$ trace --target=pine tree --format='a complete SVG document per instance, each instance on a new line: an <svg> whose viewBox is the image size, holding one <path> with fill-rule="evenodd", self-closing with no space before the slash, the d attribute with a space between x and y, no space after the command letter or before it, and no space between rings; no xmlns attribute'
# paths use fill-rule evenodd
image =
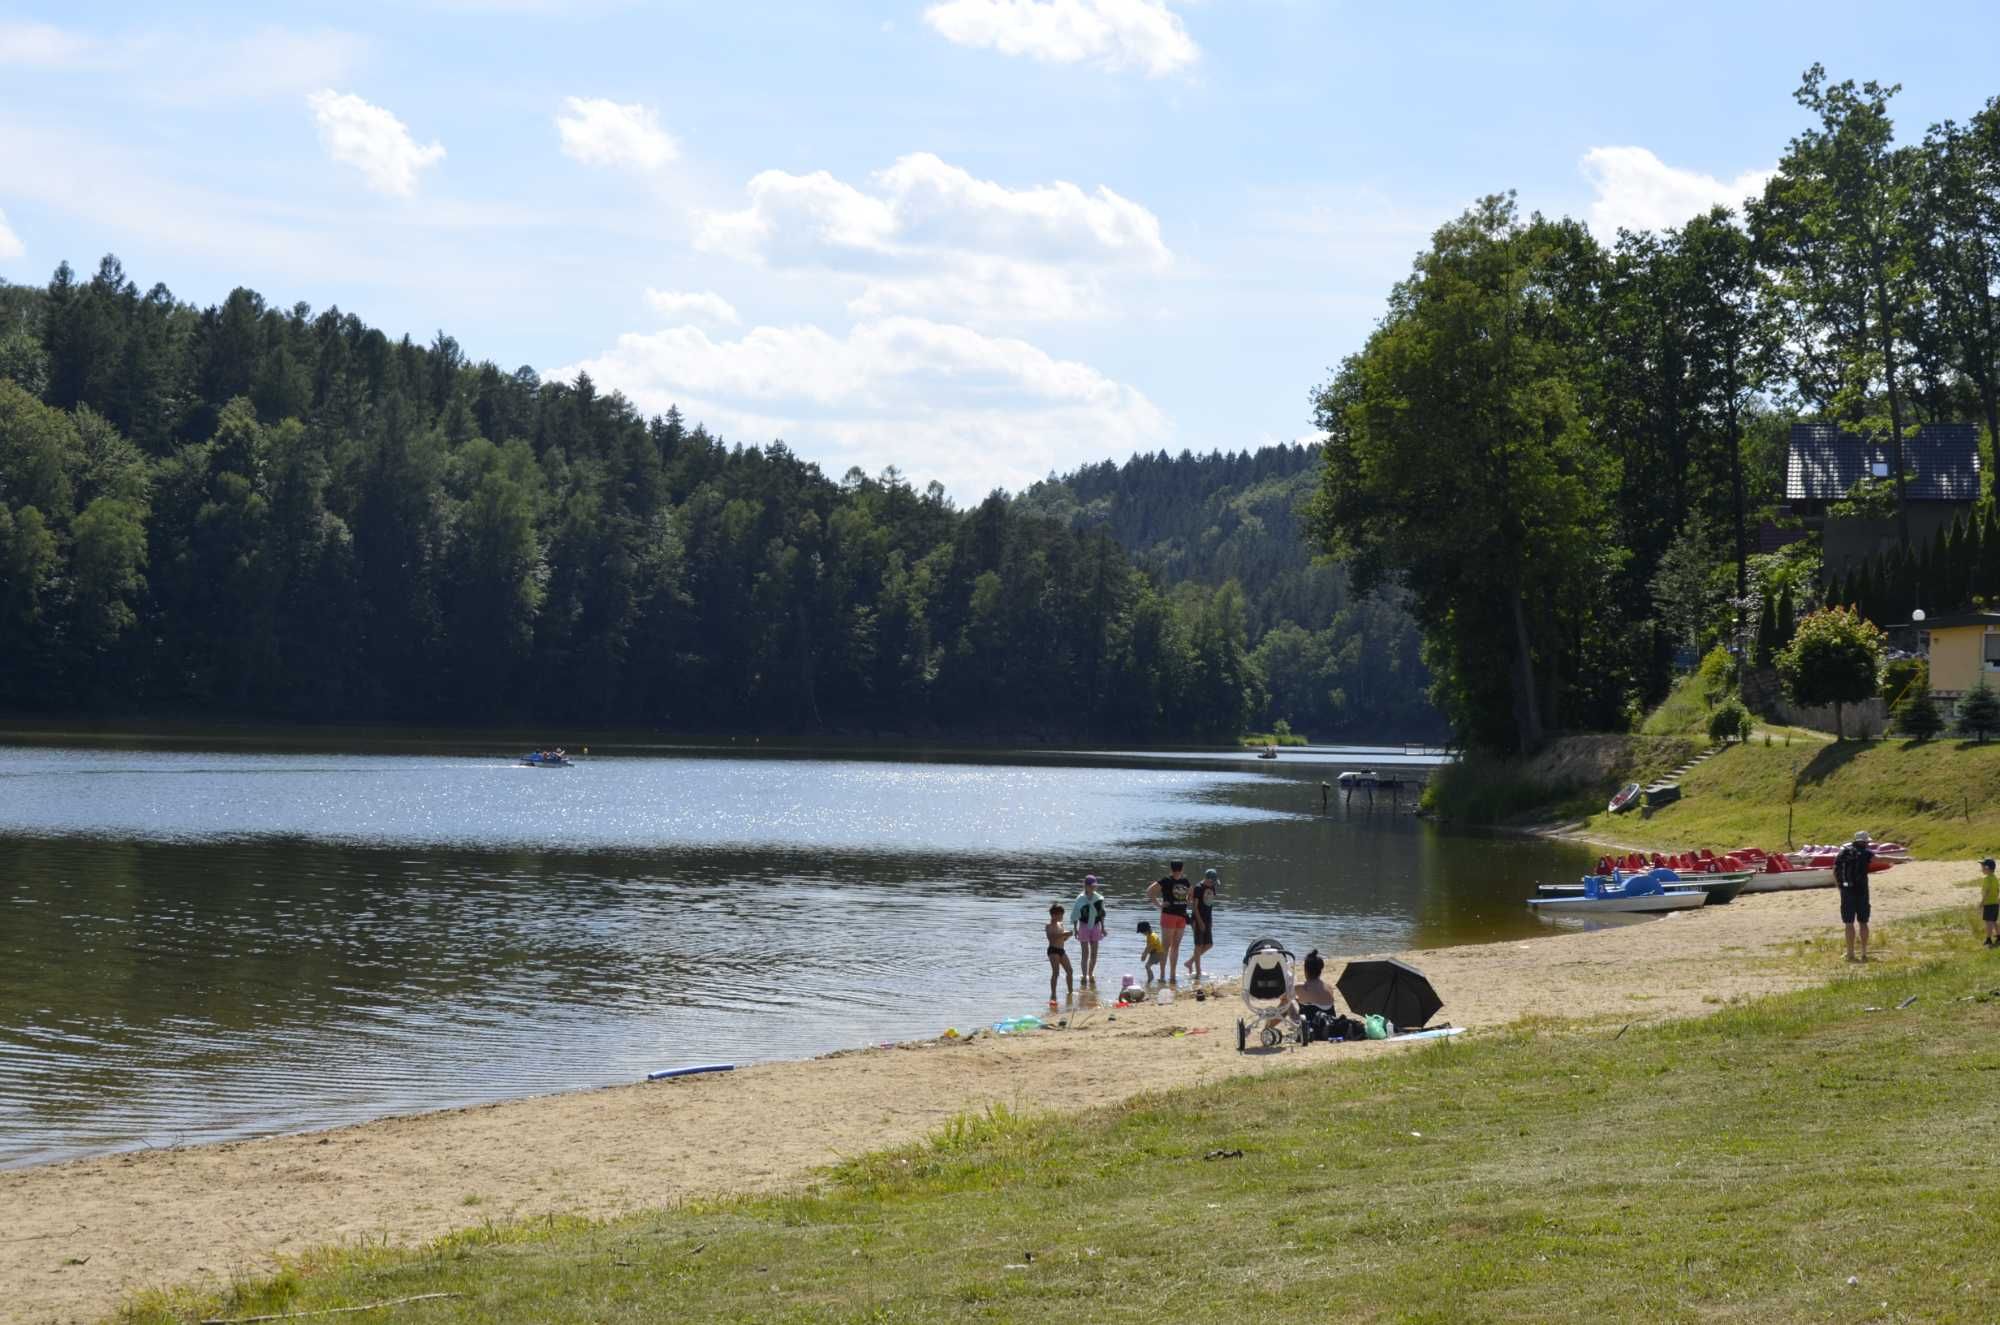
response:
<svg viewBox="0 0 2000 1325"><path fill-rule="evenodd" d="M1778 645L1776 638L1777 630L1777 604L1771 596L1767 595L1763 599L1753 652L1753 665L1760 669L1770 667Z"/></svg>
<svg viewBox="0 0 2000 1325"><path fill-rule="evenodd" d="M2000 698L1982 677L1976 685L1962 697L1958 705L1957 724L1960 732L1975 736L1982 745L1989 733L2000 730Z"/></svg>
<svg viewBox="0 0 2000 1325"><path fill-rule="evenodd" d="M1774 653L1790 643L1796 631L1796 611L1792 588L1788 582L1781 592L1778 602L1776 618L1776 632Z"/></svg>
<svg viewBox="0 0 2000 1325"><path fill-rule="evenodd" d="M1931 739L1943 729L1943 721L1927 685L1920 683L1911 687L1909 692L1897 707L1895 715L1898 732L1919 742Z"/></svg>

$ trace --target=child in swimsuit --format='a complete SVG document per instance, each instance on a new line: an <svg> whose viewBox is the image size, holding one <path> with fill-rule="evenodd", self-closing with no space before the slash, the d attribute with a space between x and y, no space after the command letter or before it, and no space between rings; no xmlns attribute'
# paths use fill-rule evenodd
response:
<svg viewBox="0 0 2000 1325"><path fill-rule="evenodd" d="M1063 924L1065 909L1060 902L1049 905L1049 920L1046 925L1047 953L1050 969L1050 989L1049 1006L1056 1006L1056 982L1058 973L1063 975L1067 983L1067 996L1074 998L1074 973L1064 945L1072 933Z"/></svg>
<svg viewBox="0 0 2000 1325"><path fill-rule="evenodd" d="M1095 971L1099 947L1106 935L1106 907L1095 875L1086 875L1083 881L1083 891L1069 903L1068 919L1079 942L1083 984L1087 989L1095 986Z"/></svg>
<svg viewBox="0 0 2000 1325"><path fill-rule="evenodd" d="M1144 962L1147 982L1155 981L1164 970L1165 950L1160 936L1154 932L1150 921L1140 920L1137 925L1137 932L1144 936Z"/></svg>

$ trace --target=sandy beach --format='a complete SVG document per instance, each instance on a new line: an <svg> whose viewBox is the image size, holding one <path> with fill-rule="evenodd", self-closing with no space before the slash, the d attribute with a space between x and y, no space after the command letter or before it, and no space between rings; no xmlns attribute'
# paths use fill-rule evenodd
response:
<svg viewBox="0 0 2000 1325"><path fill-rule="evenodd" d="M1158 1007L1080 1010L1069 1030L868 1050L666 1083L640 1084L381 1121L340 1130L183 1149L130 1153L0 1173L0 1207L12 1212L0 1234L0 1320L92 1321L135 1289L268 1273L276 1259L317 1245L362 1240L410 1243L483 1221L560 1212L607 1216L704 1194L768 1191L796 1184L840 1157L919 1139L956 1114L998 1103L1022 1110L1079 1110L1144 1092L1283 1068L1323 1065L1395 1048L1373 1043L1239 1056L1232 1025L1243 1007L1227 985L1222 997ZM1613 1018L1636 1023L1705 1013L1727 1001L1845 975L1833 891L1744 896L1735 903L1591 932L1402 954L1426 971L1447 1003L1439 1018L1478 1031L1532 1018ZM1926 862L1901 866L1873 880L1877 924L1974 900L1971 863ZM1806 937L1826 946L1824 963L1772 962L1779 949ZM1215 954L1229 977L1243 937ZM1331 977L1344 959L1365 954L1327 954Z"/></svg>

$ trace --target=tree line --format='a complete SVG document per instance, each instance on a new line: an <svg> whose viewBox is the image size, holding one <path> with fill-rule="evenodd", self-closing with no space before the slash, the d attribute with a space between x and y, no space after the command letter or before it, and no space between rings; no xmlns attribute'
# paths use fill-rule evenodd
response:
<svg viewBox="0 0 2000 1325"><path fill-rule="evenodd" d="M1419 633L1403 592L1392 583L1358 594L1340 562L1314 553L1306 520L1322 462L1317 448L1294 443L1232 453L1135 455L1122 464L1107 460L1033 485L1016 499L1018 507L1088 530L1108 532L1170 594L1194 594L1234 581L1243 587L1250 656L1263 687L1261 705L1251 723L1262 731L1284 722L1319 739L1430 739L1445 735L1443 720L1428 700L1429 676L1421 661Z"/></svg>
<svg viewBox="0 0 2000 1325"><path fill-rule="evenodd" d="M1161 590L1108 533L1040 516L998 493L963 511L935 483L920 491L894 471L832 479L782 445L733 446L672 410L647 418L620 395L471 359L451 337L393 339L347 312L273 306L247 288L200 309L157 285L143 292L109 256L88 280L62 265L45 288L0 285L0 711L22 714L122 714L341 722L568 723L684 731L836 731L1011 737L1235 738L1262 701L1242 590L1231 579Z"/></svg>
<svg viewBox="0 0 2000 1325"><path fill-rule="evenodd" d="M1832 81L1816 64L1794 94L1808 118L1760 196L1657 233L1621 232L1605 244L1572 218L1522 217L1511 195L1490 196L1441 228L1391 295L1381 326L1316 394L1317 420L1330 436L1311 526L1322 544L1346 556L1361 589L1399 576L1420 622L1436 700L1462 739L1496 751L1531 749L1558 728L1618 728L1665 691L1676 658L1718 637L1746 642L1765 602L1795 578L1792 560L1759 577L1751 524L1782 496L1785 438L1792 420L1811 417L1884 438L1892 446L1893 508L1902 514L1903 441L1925 422L1979 419L1989 456L2000 421L2000 99L1899 146L1889 108L1897 87ZM1903 557L1921 558L1901 522Z"/></svg>

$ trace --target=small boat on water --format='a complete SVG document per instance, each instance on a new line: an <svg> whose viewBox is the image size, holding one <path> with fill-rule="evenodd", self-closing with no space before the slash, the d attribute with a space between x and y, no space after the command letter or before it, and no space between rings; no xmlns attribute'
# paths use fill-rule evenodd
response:
<svg viewBox="0 0 2000 1325"><path fill-rule="evenodd" d="M574 763L560 747L552 750L541 750L533 751L521 757L519 763L523 766L539 768L549 768L572 767Z"/></svg>
<svg viewBox="0 0 2000 1325"><path fill-rule="evenodd" d="M1267 746L1264 750L1259 752L1256 757L1259 759L1274 760L1278 758L1277 749L1273 746Z"/></svg>
<svg viewBox="0 0 2000 1325"><path fill-rule="evenodd" d="M1635 781L1624 785L1610 800L1607 807L1608 813L1617 814L1630 810L1638 804L1642 790L1641 785Z"/></svg>
<svg viewBox="0 0 2000 1325"><path fill-rule="evenodd" d="M1528 899L1527 905L1539 913L1556 914L1599 911L1638 913L1666 912L1697 908L1708 904L1708 894L1700 888L1679 886L1680 880L1671 870L1657 870L1628 876L1618 872L1610 876L1586 875L1577 894L1553 894Z"/></svg>

